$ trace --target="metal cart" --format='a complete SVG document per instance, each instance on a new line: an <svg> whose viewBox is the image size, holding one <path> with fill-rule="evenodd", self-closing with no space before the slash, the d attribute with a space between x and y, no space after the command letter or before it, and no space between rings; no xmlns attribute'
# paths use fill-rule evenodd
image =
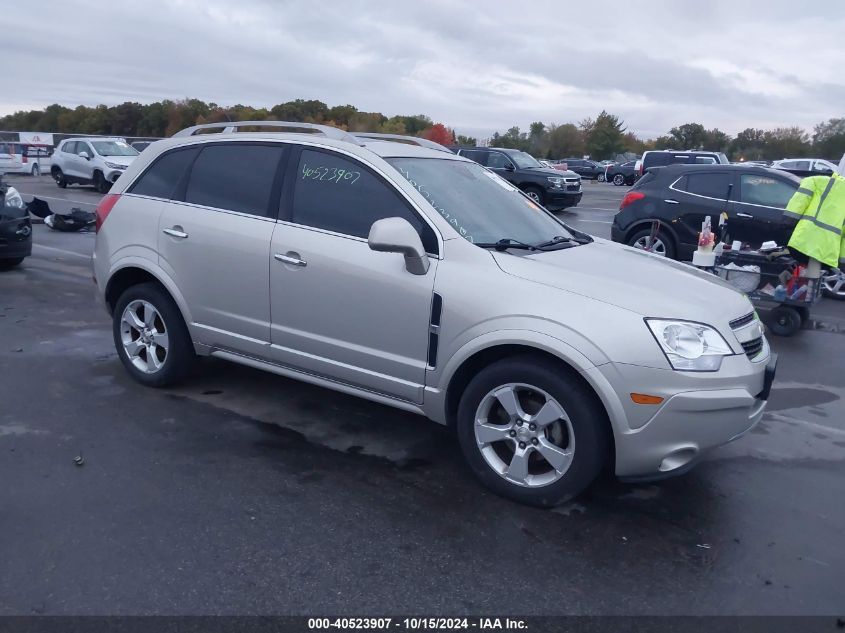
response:
<svg viewBox="0 0 845 633"><path fill-rule="evenodd" d="M756 306L770 310L768 325L773 334L781 336L790 336L796 333L810 316L810 308L821 296L821 279L798 276L800 263L794 258L788 255L773 257L755 251L751 252L743 251L736 252L725 251L717 259L713 272L745 293ZM748 267L757 267L758 271Z"/></svg>

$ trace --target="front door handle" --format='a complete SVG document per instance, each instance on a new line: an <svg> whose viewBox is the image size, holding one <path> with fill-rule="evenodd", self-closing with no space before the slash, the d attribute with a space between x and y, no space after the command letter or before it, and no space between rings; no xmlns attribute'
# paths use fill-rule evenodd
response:
<svg viewBox="0 0 845 633"><path fill-rule="evenodd" d="M284 263L287 264L300 267L305 267L307 264L307 262L299 258L279 253L275 253L274 256L275 259Z"/></svg>
<svg viewBox="0 0 845 633"><path fill-rule="evenodd" d="M753 218L754 216L750 214L740 212L740 213L735 214L738 216L736 217L745 218Z"/></svg>
<svg viewBox="0 0 845 633"><path fill-rule="evenodd" d="M175 226L174 227L163 229L163 233L178 238L183 239L188 238L188 233L184 232L181 227Z"/></svg>
<svg viewBox="0 0 845 633"><path fill-rule="evenodd" d="M671 199L665 199L664 202L670 204L679 204L677 200Z"/></svg>

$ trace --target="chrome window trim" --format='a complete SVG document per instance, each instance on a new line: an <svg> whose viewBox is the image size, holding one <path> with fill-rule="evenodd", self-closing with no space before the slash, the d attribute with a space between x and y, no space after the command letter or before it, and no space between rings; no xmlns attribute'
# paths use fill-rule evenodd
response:
<svg viewBox="0 0 845 633"><path fill-rule="evenodd" d="M679 193L683 193L687 195L694 196L700 198L712 200L720 202L728 202L727 198L723 199L719 198L715 198L698 194L675 188L675 184L681 179L690 174L683 174L677 178L674 182L670 184L669 189L670 189Z"/></svg>

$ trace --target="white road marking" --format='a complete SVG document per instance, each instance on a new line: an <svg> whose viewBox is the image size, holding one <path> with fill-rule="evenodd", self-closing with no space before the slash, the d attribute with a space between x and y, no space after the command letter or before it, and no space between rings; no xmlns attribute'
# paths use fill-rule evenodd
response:
<svg viewBox="0 0 845 633"><path fill-rule="evenodd" d="M90 255L86 255L72 251L67 250L43 245L42 244L34 243L33 248L43 249L45 250L57 252L63 254L77 257L85 259L90 260L92 256Z"/></svg>
<svg viewBox="0 0 845 633"><path fill-rule="evenodd" d="M88 206L94 206L96 207L98 203L86 202L75 200L69 199L30 193L18 191L24 196L29 196L36 197L40 199L52 200L64 202L74 204L80 204Z"/></svg>
<svg viewBox="0 0 845 633"><path fill-rule="evenodd" d="M577 209L597 210L606 211L618 212L620 210L617 208L604 208L594 207L582 206L578 206Z"/></svg>
<svg viewBox="0 0 845 633"><path fill-rule="evenodd" d="M574 218L568 219L564 218L564 221L575 222L599 223L606 224L612 224L612 221L598 220L593 220L578 218Z"/></svg>

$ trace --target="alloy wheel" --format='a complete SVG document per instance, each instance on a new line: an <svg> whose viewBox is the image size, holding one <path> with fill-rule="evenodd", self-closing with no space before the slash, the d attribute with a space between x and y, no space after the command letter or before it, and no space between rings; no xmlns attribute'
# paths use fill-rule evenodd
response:
<svg viewBox="0 0 845 633"><path fill-rule="evenodd" d="M634 241L631 245L635 248L642 250L645 250L664 257L667 255L666 248L666 244L658 236L652 239L649 235L645 235Z"/></svg>
<svg viewBox="0 0 845 633"><path fill-rule="evenodd" d="M134 300L127 305L123 312L120 325L121 341L128 358L133 365L140 371L147 374L152 374L161 370L167 360L167 356L169 348L169 337L163 320L159 312L150 302L142 300Z"/></svg>
<svg viewBox="0 0 845 633"><path fill-rule="evenodd" d="M536 202L541 203L539 194L536 191L530 190L526 192L527 196Z"/></svg>
<svg viewBox="0 0 845 633"><path fill-rule="evenodd" d="M565 410L556 399L540 388L522 383L508 383L492 390L482 399L475 413L474 432L477 446L488 466L501 477L515 485L532 488L544 486L554 483L564 476L572 464L575 448L575 438L572 424Z"/></svg>
<svg viewBox="0 0 845 633"><path fill-rule="evenodd" d="M845 299L845 273L837 268L826 271L822 277L823 286L827 294L840 299Z"/></svg>

